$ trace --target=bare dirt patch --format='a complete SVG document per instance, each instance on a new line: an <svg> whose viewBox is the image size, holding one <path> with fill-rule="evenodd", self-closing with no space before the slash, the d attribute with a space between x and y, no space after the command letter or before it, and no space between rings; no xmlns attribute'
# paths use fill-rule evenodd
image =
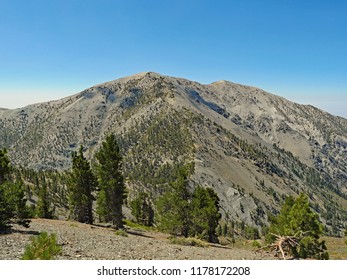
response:
<svg viewBox="0 0 347 280"><path fill-rule="evenodd" d="M115 235L115 229L98 226L83 224L77 222L56 220L33 219L29 228L15 227L13 233L0 235L0 259L5 260L20 259L24 251L25 247L30 241L30 237L37 235L43 231L56 234L58 242L62 247L62 254L57 259L70 260L86 259L93 260L111 260L115 259L132 260L150 260L154 259L161 260L170 259L175 260L190 259L199 259L216 260L235 259L239 260L246 259L273 259L268 255L262 255L259 253L255 253L253 249L228 248L229 247L212 244L206 248L194 247L170 244L166 234L155 232L141 230L129 229L126 236Z"/></svg>

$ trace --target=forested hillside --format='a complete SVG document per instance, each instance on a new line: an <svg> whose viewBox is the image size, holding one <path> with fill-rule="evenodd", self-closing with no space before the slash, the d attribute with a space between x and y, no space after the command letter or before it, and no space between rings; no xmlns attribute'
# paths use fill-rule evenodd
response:
<svg viewBox="0 0 347 280"><path fill-rule="evenodd" d="M17 169L16 176L23 181L30 201L37 205L44 192L43 186L47 186L54 217L68 217L68 197L69 173L73 167L72 154L83 146L83 155L93 171L98 162L96 154L108 135L115 134L122 158L122 169L127 195L124 205L129 208L132 201L141 193L146 193L148 202L156 209L156 201L173 187L181 177L184 168L190 192L200 186L211 189L218 195L222 222L229 226L234 225L238 232L244 231L246 225L260 231L269 224L269 215L278 213L287 196L304 193L308 195L311 208L318 214L325 227L325 233L340 236L347 225L347 120L333 116L314 107L297 104L255 88L223 81L205 85L179 78L168 77L148 72L98 85L67 98L13 110L0 110L0 147L7 149L10 160Z"/></svg>

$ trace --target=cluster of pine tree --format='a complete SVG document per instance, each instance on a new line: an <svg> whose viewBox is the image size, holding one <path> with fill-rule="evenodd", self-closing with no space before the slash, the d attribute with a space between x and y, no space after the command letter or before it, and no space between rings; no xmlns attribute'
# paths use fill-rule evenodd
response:
<svg viewBox="0 0 347 280"><path fill-rule="evenodd" d="M10 164L10 162L7 156L7 151L4 149L0 151L0 232L5 231L11 228L13 224L18 224L27 227L29 226L31 214L29 209L26 204L27 201L25 197L25 193L23 187L23 183L20 181L14 181L11 175L12 170Z"/></svg>
<svg viewBox="0 0 347 280"><path fill-rule="evenodd" d="M134 200L132 200L130 204L131 208L131 212L135 219L138 224L146 226L153 226L154 222L154 215L155 215L152 203L150 197L148 193L142 191L137 194Z"/></svg>
<svg viewBox="0 0 347 280"><path fill-rule="evenodd" d="M100 221L112 223L117 229L122 227L122 220L123 216L122 209L123 202L126 197L126 190L122 173L122 159L117 141L114 135L110 134L103 143L96 155L97 163L93 171L91 166L83 154L83 146L80 147L79 152L72 153L72 169L69 182L69 205L71 218L80 222L93 224L93 201L97 200L97 211ZM98 197L93 196L96 192Z"/></svg>
<svg viewBox="0 0 347 280"><path fill-rule="evenodd" d="M225 222L223 228L219 223L221 218L219 200L218 196L213 189L199 186L191 188L188 178L193 169L189 166L178 168L177 180L168 183L167 191L155 200L147 192L138 192L130 203L133 215L137 223L147 226L157 225L161 230L168 232L174 236L195 237L211 242L217 242L217 235L227 235L229 225ZM96 199L96 213L101 222L112 223L116 229L123 228L122 204L128 196L124 182L121 153L115 135L109 134L95 155L96 162L93 168L83 153L83 145L78 151L72 153L72 167L67 180L70 217L80 222L92 224L94 220L93 213L93 204ZM295 199L288 196L278 216L269 217L270 226L266 238L269 243L273 242L276 236L300 236L298 246L293 247L291 253L294 257L303 258L311 257L321 259L328 258L324 242L319 239L324 230L318 216L310 207L308 197L302 194ZM34 213L28 208L23 183L12 168L5 149L0 151L0 231L9 230L13 224L17 224L28 227L32 214L44 218L53 218L54 210L51 206L52 198L49 185L44 176L36 177L34 184L37 189L37 203ZM241 235L249 239L256 239L260 238L258 229L249 226L241 221L240 228ZM234 240L235 224L231 223L231 235Z"/></svg>
<svg viewBox="0 0 347 280"><path fill-rule="evenodd" d="M166 231L175 236L182 236L187 237L191 236L200 238L210 242L216 242L216 231L221 215L219 212L219 199L217 194L210 188L203 188L199 185L192 192L190 189L186 172L183 172L177 181L171 184L171 189L158 199L156 205L157 207L159 226L162 230Z"/></svg>

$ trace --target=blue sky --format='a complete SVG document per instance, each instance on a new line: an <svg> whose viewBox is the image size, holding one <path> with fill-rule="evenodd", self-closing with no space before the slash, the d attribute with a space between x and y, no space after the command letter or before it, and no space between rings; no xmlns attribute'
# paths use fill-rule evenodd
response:
<svg viewBox="0 0 347 280"><path fill-rule="evenodd" d="M144 71L154 71L165 75L183 77L203 83L209 83L222 79L258 87L293 101L314 105L336 115L347 117L347 1L341 0L322 1L292 0L171 0L59 0L0 0L0 107L14 108L37 102L61 98L78 92L95 84Z"/></svg>

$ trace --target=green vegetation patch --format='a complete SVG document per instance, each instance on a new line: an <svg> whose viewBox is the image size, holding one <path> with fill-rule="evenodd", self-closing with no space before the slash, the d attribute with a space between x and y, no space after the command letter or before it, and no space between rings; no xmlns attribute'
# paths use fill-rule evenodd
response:
<svg viewBox="0 0 347 280"><path fill-rule="evenodd" d="M128 237L128 235L126 231L122 229L117 230L115 231L115 235L118 236Z"/></svg>
<svg viewBox="0 0 347 280"><path fill-rule="evenodd" d="M205 242L199 239L191 237L186 238L180 237L172 237L169 239L171 244L176 244L185 246L189 246L200 247L205 248L209 246L208 243Z"/></svg>
<svg viewBox="0 0 347 280"><path fill-rule="evenodd" d="M52 233L49 236L47 232L41 232L38 236L30 238L31 242L31 243L26 246L25 251L22 257L22 260L52 260L56 258L61 252L62 248L59 244L58 246L56 239L56 235Z"/></svg>

